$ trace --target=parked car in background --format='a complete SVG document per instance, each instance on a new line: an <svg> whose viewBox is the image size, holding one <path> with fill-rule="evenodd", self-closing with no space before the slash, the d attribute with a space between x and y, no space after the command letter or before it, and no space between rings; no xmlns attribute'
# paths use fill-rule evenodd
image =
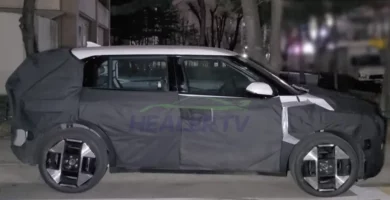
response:
<svg viewBox="0 0 390 200"><path fill-rule="evenodd" d="M376 47L372 46L369 40L364 40L362 41L342 41L337 44L335 50L338 57L337 60L336 65L339 65L339 73L341 74L345 73L360 82L369 82L380 83L383 81L384 73L385 69L380 50Z"/></svg>
<svg viewBox="0 0 390 200"><path fill-rule="evenodd" d="M115 47L97 47L51 50L34 55L24 61L8 79L6 86L12 113L12 151L22 162L37 165L44 181L51 187L62 192L76 193L92 189L102 178L108 169L112 172L132 172L156 170L168 172L176 171L193 172L221 171L225 172L242 171L257 172L286 176L289 171L301 189L312 195L326 197L337 196L347 191L356 181L373 177L380 172L384 162L385 122L374 105L350 96L313 87L307 88L289 84L268 70L268 61L256 62L230 51L214 48L186 46L119 46Z"/></svg>

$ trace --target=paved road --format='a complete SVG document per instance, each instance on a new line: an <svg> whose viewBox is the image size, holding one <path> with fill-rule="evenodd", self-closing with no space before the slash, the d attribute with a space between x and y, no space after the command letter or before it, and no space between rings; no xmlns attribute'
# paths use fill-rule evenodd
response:
<svg viewBox="0 0 390 200"><path fill-rule="evenodd" d="M20 164L4 146L8 146L8 142L0 141L0 200L17 199L48 199L63 200L67 199L100 200L152 199L156 200L161 199L265 199L313 199L313 197L306 194L299 189L290 178L247 175L196 175L174 174L142 174L138 173L130 174L107 174L102 182L92 190L85 193L69 195L56 192L47 187L42 181L36 168ZM363 200L390 199L386 193L390 194L390 171L390 162L388 162L382 172L377 178L359 183L343 196L332 199L349 200Z"/></svg>

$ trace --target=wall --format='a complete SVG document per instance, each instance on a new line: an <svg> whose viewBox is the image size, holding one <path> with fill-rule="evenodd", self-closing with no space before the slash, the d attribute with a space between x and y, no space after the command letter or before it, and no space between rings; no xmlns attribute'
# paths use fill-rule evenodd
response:
<svg viewBox="0 0 390 200"><path fill-rule="evenodd" d="M89 17L93 19L96 19L96 0L79 0L79 10Z"/></svg>
<svg viewBox="0 0 390 200"><path fill-rule="evenodd" d="M89 37L90 35L90 31L91 25L90 21L87 20L82 17L79 17L78 22L77 35L78 33L77 42L77 46L86 46L87 41L91 40L90 39Z"/></svg>
<svg viewBox="0 0 390 200"><path fill-rule="evenodd" d="M102 25L106 28L110 27L110 13L108 9L103 6L100 2L98 2L97 7L97 19L98 23Z"/></svg>
<svg viewBox="0 0 390 200"><path fill-rule="evenodd" d="M36 7L37 9L50 10L60 10L60 0L36 0ZM0 0L0 7L11 8L22 8L23 6L23 0ZM84 1L86 1L85 0L81 0ZM90 0L87 0L88 1Z"/></svg>
<svg viewBox="0 0 390 200"><path fill-rule="evenodd" d="M35 25L37 36L38 49L39 51L43 51L56 48L58 47L58 26L56 22L47 18L37 16Z"/></svg>
<svg viewBox="0 0 390 200"><path fill-rule="evenodd" d="M77 27L78 21L77 23L79 16L79 0L64 0L62 1L61 2L61 8L66 14L60 17L59 20L61 25L59 30L60 34L60 45L64 47L76 47L78 44L78 25ZM84 1L86 0L82 0L80 1Z"/></svg>
<svg viewBox="0 0 390 200"><path fill-rule="evenodd" d="M102 46L104 45L104 43L105 37L104 39L105 33L104 35L105 30L103 28L99 27L98 26L97 33L97 44L98 44Z"/></svg>
<svg viewBox="0 0 390 200"><path fill-rule="evenodd" d="M5 87L5 83L8 78L11 74L20 64L23 60L25 56L24 48L22 38L21 32L19 28L19 22L20 14L10 13L6 13L0 12L0 25L1 29L0 46L0 95L6 94Z"/></svg>

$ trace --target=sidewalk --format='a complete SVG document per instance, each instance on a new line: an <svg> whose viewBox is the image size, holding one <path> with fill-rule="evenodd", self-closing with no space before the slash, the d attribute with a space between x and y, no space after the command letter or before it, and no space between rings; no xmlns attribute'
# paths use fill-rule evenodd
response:
<svg viewBox="0 0 390 200"><path fill-rule="evenodd" d="M9 139L0 139L0 165L11 164L21 164L20 162L15 156L12 152L10 147L11 143Z"/></svg>

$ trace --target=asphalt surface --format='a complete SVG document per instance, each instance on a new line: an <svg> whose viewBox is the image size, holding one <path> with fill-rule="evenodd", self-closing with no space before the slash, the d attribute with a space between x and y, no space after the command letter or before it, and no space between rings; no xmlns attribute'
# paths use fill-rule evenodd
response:
<svg viewBox="0 0 390 200"><path fill-rule="evenodd" d="M54 191L44 184L39 175L37 168L21 164L15 158L10 152L9 148L9 141L0 141L0 200L19 199L28 200L32 199L57 200L75 199L90 200L114 200L153 199L155 200L162 199L166 200L171 199L189 199L193 200L210 199L282 199L322 199L320 198L315 198L305 193L298 188L290 177L277 177L253 175L207 175L185 174L156 174L152 173L144 174L138 173L122 174L111 174L107 173L102 182L93 189L87 192L79 194L65 194ZM344 195L331 199L350 200L363 200L390 199L390 162L389 158L385 166L380 175L375 178L359 183ZM390 150L387 150L388 154L390 156Z"/></svg>

